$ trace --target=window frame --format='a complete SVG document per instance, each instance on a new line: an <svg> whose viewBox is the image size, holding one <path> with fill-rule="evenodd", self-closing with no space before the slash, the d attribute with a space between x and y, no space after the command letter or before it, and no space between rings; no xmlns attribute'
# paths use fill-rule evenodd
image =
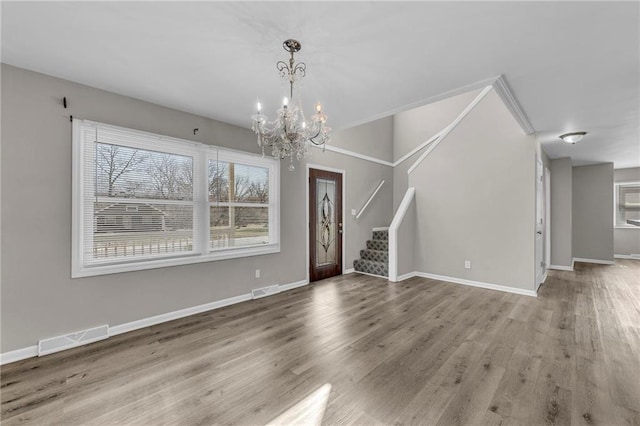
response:
<svg viewBox="0 0 640 426"><path fill-rule="evenodd" d="M269 199L266 205L269 213L268 226L270 240L275 239L274 244L279 242L279 215L272 214L272 211L278 213L279 195L273 187L272 176L279 176L279 162L274 159L267 162L264 161L266 157L259 156L248 156L238 151L228 150L218 150L214 153L210 153L206 157L206 166L210 160L266 168L269 170ZM216 255L225 251L242 250L251 247L269 246L271 242L264 244L252 246L240 246L230 247L223 249L216 248L216 249L211 248L210 238L207 238L207 248L210 255ZM209 201L208 190L205 197L207 216L207 223L206 230L208 237L210 230L209 226L210 212L210 206L216 203ZM265 203L230 203L242 207L265 207ZM273 235L273 239L271 232L272 228L274 230ZM272 194L276 194L275 198Z"/></svg>
<svg viewBox="0 0 640 426"><path fill-rule="evenodd" d="M259 155L202 143L86 120L74 119L72 133L72 248L71 277L76 278L191 264L277 253L280 253L280 183L280 161ZM142 259L118 259L113 262L103 262L88 264L84 256L85 232L93 233L95 224L89 226L85 221L85 190L87 182L85 174L85 142L83 138L83 131L87 126L118 131L131 138L130 144L120 145L175 154L192 156L194 169L193 184L193 251L185 253L170 253L165 256ZM269 169L269 200L268 204L269 224L269 242L265 244L210 250L209 208L207 164L210 159L220 159L224 157L236 159L239 163L263 167Z"/></svg>
<svg viewBox="0 0 640 426"><path fill-rule="evenodd" d="M615 229L633 229L640 230L640 226L635 226L626 224L618 224L617 219L618 215L619 195L619 191L621 186L625 186L636 185L640 186L640 181L625 181L621 182L614 182L613 219L613 224Z"/></svg>

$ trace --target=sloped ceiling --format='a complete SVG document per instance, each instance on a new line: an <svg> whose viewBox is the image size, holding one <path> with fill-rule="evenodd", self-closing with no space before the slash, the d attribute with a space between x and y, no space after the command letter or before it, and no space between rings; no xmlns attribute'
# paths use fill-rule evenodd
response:
<svg viewBox="0 0 640 426"><path fill-rule="evenodd" d="M304 46L297 58L306 62L308 72L300 89L309 111L316 100L324 103L332 128L345 128L409 108L437 95L502 74L551 158L571 156L576 164L613 161L616 168L640 166L640 4L636 2L392 2L85 2L3 2L2 7L2 62L246 127L258 96L271 116L286 91L274 66L287 55L280 45L287 38L297 38ZM559 134L576 129L590 132L581 144L570 146L556 139Z"/></svg>

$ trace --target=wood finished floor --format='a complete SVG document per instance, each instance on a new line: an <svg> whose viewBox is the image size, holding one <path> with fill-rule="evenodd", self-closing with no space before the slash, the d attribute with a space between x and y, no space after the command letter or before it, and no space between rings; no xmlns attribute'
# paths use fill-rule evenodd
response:
<svg viewBox="0 0 640 426"><path fill-rule="evenodd" d="M578 264L575 272L551 271L538 299L418 278L395 284L377 278L351 274L256 301L252 301L144 329L73 350L3 366L1 380L1 412L3 425L25 424L94 425L130 424L134 425L281 424L304 423L342 424L529 425L561 424L612 425L640 424L640 262L621 260L613 266Z"/></svg>

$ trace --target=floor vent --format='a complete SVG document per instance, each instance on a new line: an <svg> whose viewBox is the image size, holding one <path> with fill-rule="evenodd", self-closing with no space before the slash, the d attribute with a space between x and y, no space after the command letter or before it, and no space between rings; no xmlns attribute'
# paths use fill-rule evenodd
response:
<svg viewBox="0 0 640 426"><path fill-rule="evenodd" d="M279 293L281 291L280 290L278 285L274 285L270 286L252 290L252 299L256 299L260 298Z"/></svg>
<svg viewBox="0 0 640 426"><path fill-rule="evenodd" d="M46 339L40 340L38 346L38 356L41 356L60 351L72 348L105 339L109 337L108 330L109 329L108 325L103 325L97 327L64 335Z"/></svg>

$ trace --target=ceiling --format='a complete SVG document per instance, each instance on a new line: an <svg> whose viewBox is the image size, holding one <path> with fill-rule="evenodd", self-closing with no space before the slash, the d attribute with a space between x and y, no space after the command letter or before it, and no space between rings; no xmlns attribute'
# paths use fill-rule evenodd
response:
<svg viewBox="0 0 640 426"><path fill-rule="evenodd" d="M288 58L281 41L296 37L303 45L297 58L308 64L301 92L308 112L317 100L323 103L333 129L342 129L407 109L441 94L502 74L551 159L570 156L576 165L613 161L616 168L640 166L640 3L634 2L285 2L2 2L2 62L242 126L247 128L258 96L267 115L275 110L286 91L275 68L275 62ZM559 134L580 129L589 133L581 143L572 146L556 139Z"/></svg>

